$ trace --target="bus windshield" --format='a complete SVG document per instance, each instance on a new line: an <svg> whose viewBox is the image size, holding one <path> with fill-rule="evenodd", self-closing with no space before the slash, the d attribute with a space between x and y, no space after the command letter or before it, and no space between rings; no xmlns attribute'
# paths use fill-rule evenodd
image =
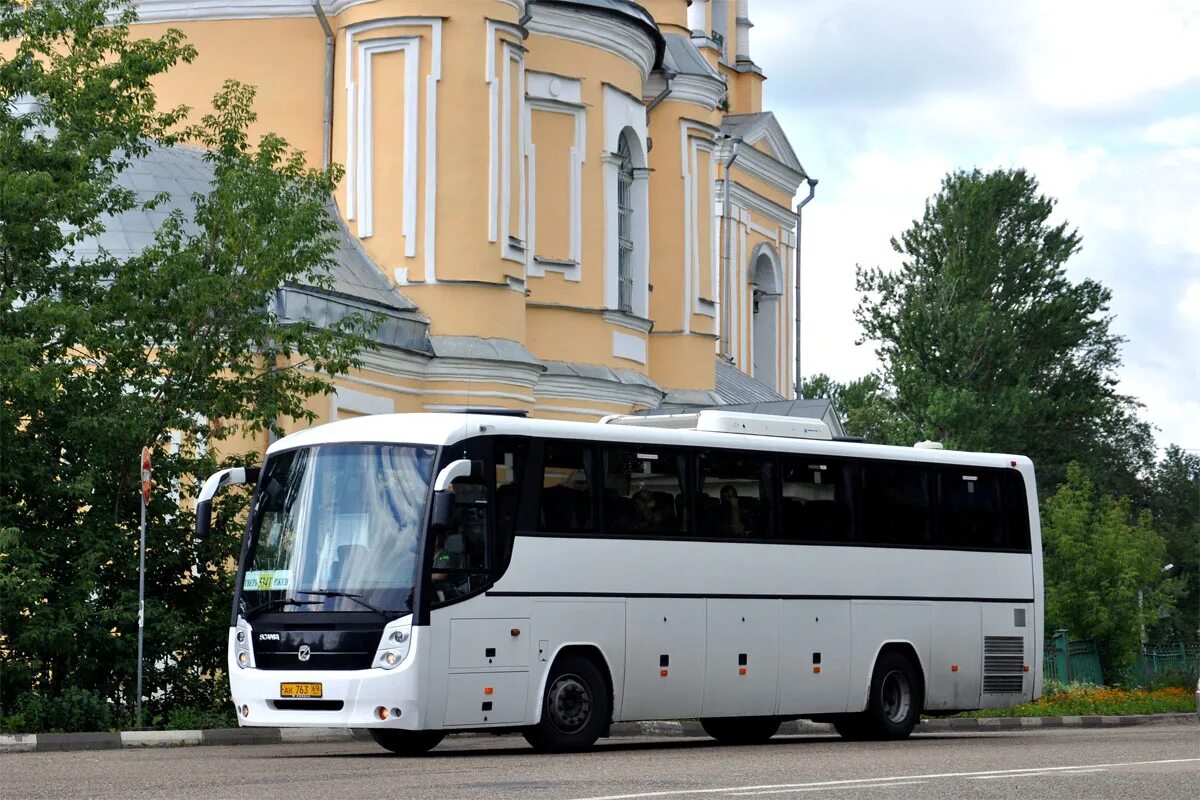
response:
<svg viewBox="0 0 1200 800"><path fill-rule="evenodd" d="M433 448L380 444L338 444L286 451L267 460L254 506L239 611L250 619L262 612L375 611L391 618L411 612L420 559L421 533L436 452Z"/></svg>

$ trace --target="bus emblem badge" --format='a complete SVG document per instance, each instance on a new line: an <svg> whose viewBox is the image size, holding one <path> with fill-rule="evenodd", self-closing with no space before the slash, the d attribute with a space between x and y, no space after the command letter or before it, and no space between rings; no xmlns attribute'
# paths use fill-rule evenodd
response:
<svg viewBox="0 0 1200 800"><path fill-rule="evenodd" d="M307 645L301 645L297 653L298 659L302 662L307 662L311 656L311 648Z"/></svg>

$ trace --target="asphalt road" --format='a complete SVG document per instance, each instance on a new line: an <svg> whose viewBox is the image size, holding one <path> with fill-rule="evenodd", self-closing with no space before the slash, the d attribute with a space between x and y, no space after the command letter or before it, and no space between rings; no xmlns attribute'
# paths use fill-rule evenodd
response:
<svg viewBox="0 0 1200 800"><path fill-rule="evenodd" d="M922 735L896 743L848 743L834 737L779 737L763 747L722 747L703 739L630 738L606 740L590 754L558 756L535 755L519 737L464 737L447 740L425 758L396 758L370 743L174 748L0 755L0 799L33 798L211 798L244 800L496 798L728 800L816 797L872 800L902 796L916 798L1188 798L1200 798L1200 724L1104 728L1046 729L980 733Z"/></svg>

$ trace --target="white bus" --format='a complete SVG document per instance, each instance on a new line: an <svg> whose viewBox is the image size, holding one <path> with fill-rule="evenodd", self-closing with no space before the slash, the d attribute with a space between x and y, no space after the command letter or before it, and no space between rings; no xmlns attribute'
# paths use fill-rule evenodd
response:
<svg viewBox="0 0 1200 800"><path fill-rule="evenodd" d="M228 645L232 697L242 726L341 726L368 729L380 745L396 753L423 753L452 731L514 730L542 751L586 750L616 721L696 718L721 742L750 743L771 738L783 720L805 718L831 722L848 738L903 738L921 715L1017 704L1040 697L1043 631L1041 549L1033 466L1025 457L836 442L820 421L704 411L692 415L611 418L599 423L569 423L491 414L401 414L340 421L287 436L270 446L262 470L224 470L207 481L198 508L198 534L208 529L212 496L223 484L256 482L239 568Z"/></svg>

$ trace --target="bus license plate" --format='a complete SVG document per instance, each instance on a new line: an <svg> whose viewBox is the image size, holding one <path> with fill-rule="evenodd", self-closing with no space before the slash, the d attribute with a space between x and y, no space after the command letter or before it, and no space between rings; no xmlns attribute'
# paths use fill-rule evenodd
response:
<svg viewBox="0 0 1200 800"><path fill-rule="evenodd" d="M280 697L286 697L321 698L323 695L323 683L281 683L280 688Z"/></svg>

